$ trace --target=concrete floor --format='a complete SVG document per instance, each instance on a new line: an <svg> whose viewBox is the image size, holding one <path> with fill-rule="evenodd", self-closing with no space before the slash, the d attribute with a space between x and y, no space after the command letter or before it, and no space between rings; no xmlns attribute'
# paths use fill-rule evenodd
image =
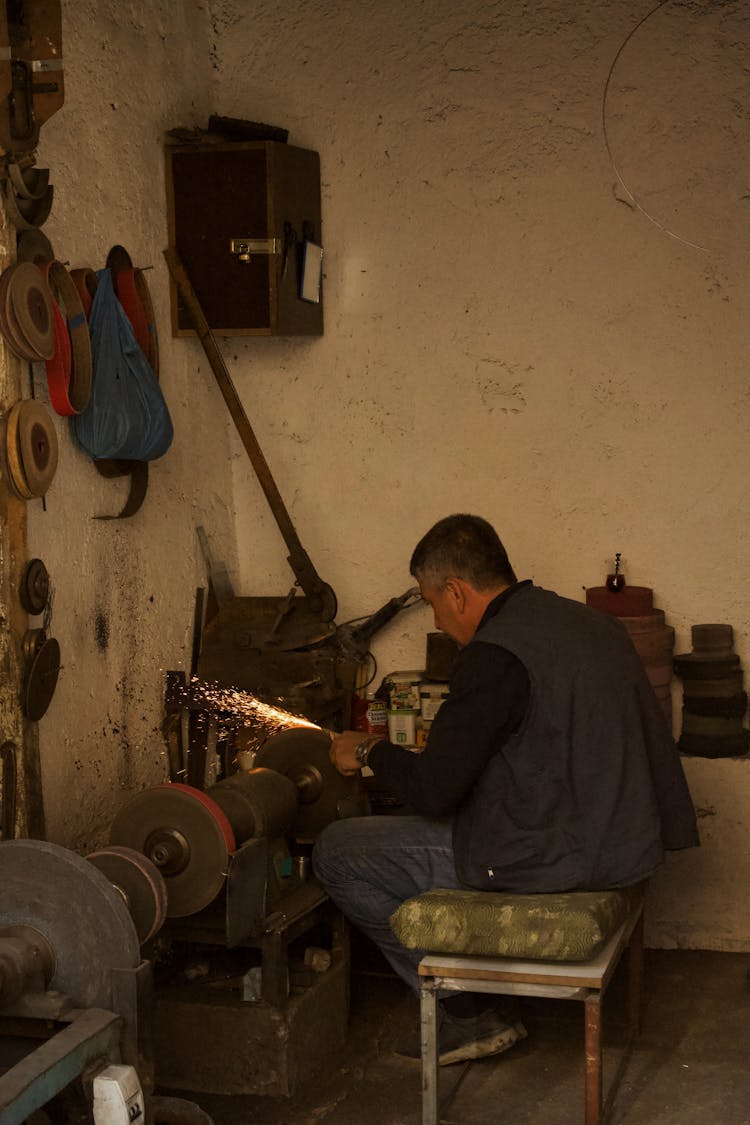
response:
<svg viewBox="0 0 750 1125"><path fill-rule="evenodd" d="M687 951L647 951L644 1026L621 1084L610 1121L616 1125L750 1125L750 990L748 986L750 955ZM418 1004L396 979L384 972L355 970L350 1027L346 1050L316 1081L290 1099L198 1094L189 1095L221 1125L420 1125L420 1064L399 1058L390 1048L418 1019ZM570 1125L583 1121L583 1011L577 1002L525 1001L524 1016L530 1037L503 1056L441 1069L442 1125ZM617 1063L623 1016L623 983L617 976L610 987L606 1008L605 1084Z"/></svg>

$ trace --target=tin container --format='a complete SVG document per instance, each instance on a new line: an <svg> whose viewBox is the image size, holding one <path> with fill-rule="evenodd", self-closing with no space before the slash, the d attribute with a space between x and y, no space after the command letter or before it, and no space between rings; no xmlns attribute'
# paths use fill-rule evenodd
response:
<svg viewBox="0 0 750 1125"><path fill-rule="evenodd" d="M417 743L417 720L420 713L417 709L402 709L388 710L388 736L391 742L402 747L414 747Z"/></svg>
<svg viewBox="0 0 750 1125"><path fill-rule="evenodd" d="M384 738L388 737L388 713L386 703L382 700L378 699L374 694L368 694L365 716L365 729L369 734L378 735Z"/></svg>
<svg viewBox="0 0 750 1125"><path fill-rule="evenodd" d="M352 696L351 717L351 729L370 734L376 734L387 737L387 702L378 698L373 692L368 692L365 697L356 695Z"/></svg>

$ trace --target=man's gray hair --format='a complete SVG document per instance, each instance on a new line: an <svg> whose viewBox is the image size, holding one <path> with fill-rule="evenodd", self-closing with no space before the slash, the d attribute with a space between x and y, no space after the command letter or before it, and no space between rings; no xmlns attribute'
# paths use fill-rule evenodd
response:
<svg viewBox="0 0 750 1125"><path fill-rule="evenodd" d="M451 577L462 578L478 590L484 591L515 582L516 577L502 542L491 524L481 517L465 514L456 514L442 519L427 532L416 546L410 561L410 571L418 580L439 588Z"/></svg>

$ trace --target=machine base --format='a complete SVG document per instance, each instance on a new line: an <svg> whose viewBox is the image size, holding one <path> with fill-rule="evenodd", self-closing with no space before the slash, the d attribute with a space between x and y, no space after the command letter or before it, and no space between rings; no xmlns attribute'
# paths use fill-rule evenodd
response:
<svg viewBox="0 0 750 1125"><path fill-rule="evenodd" d="M284 1008L276 1008L262 1001L244 1002L235 994L216 992L202 984L171 986L157 993L154 1032L156 1080L160 1088L206 1093L292 1096L300 1085L334 1063L346 1038L349 995L348 965L342 953L338 950L329 969L317 976L308 988L292 992Z"/></svg>

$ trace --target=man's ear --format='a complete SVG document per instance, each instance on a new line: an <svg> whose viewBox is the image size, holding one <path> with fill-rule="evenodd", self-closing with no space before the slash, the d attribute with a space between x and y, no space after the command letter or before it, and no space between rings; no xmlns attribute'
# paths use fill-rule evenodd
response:
<svg viewBox="0 0 750 1125"><path fill-rule="evenodd" d="M445 588L453 602L454 608L458 613L463 613L466 606L466 593L463 581L457 578L449 578L445 584Z"/></svg>

